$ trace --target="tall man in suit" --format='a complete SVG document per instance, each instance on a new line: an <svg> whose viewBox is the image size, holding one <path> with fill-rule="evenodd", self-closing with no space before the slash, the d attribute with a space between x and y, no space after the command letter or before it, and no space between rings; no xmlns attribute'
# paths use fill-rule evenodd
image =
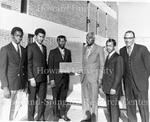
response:
<svg viewBox="0 0 150 122"><path fill-rule="evenodd" d="M65 48L65 47L67 40L65 36L63 35L61 35L57 37L58 47L50 51L48 62L48 66L51 71L49 74L49 79L51 83L52 87L53 99L55 101L56 105L54 105L54 115L56 120L58 117L64 119L66 121L70 121L66 114L66 102L67 94L69 87L69 74L67 73L60 73L59 70L59 64L62 62L71 62L71 51ZM59 105L59 109L58 107Z"/></svg>
<svg viewBox="0 0 150 122"><path fill-rule="evenodd" d="M86 40L87 44L84 46L83 51L83 71L81 84L82 86L82 105L84 121L83 119L82 122L85 122L89 120L92 122L97 122L98 120L98 86L102 83L103 71L105 58L104 57L104 51L102 47L94 43L95 41L95 36L94 32L91 32L86 35Z"/></svg>
<svg viewBox="0 0 150 122"><path fill-rule="evenodd" d="M37 28L35 32L35 42L29 45L28 45L27 49L28 59L28 71L29 89L29 95L28 112L28 120L30 121L34 121L34 117L35 111L36 99L38 102L38 111L37 118L36 120L38 121L42 119L44 120L45 102L46 95L47 81L47 75L45 71L47 68L47 60L46 62L47 55L47 51L46 46L42 44L44 40L46 33L42 28ZM38 99L36 98L38 95Z"/></svg>
<svg viewBox="0 0 150 122"><path fill-rule="evenodd" d="M150 72L150 54L146 47L142 45L136 44L135 43L135 33L132 31L127 31L124 36L124 39L126 46L120 49L120 54L123 58L125 66L124 81L124 86L126 98L127 114L128 118L128 122L137 122L136 109L136 100L138 106L142 121L143 122L149 122L149 116L148 97L148 80Z"/></svg>
<svg viewBox="0 0 150 122"><path fill-rule="evenodd" d="M121 56L115 51L116 41L113 39L108 39L106 43L106 49L108 53L108 55L105 62L105 72L103 76L102 85L102 87L106 96L107 111L109 116L109 121L112 122L119 122L119 118L120 114L119 106L118 104L120 96L122 93L122 84L121 82L123 74L124 69L123 68L123 60Z"/></svg>
<svg viewBox="0 0 150 122"><path fill-rule="evenodd" d="M19 109L21 106L22 97L23 93L26 88L27 79L26 58L26 49L21 46L20 43L22 41L23 35L23 30L19 27L14 27L11 32L11 36L12 40L9 44L1 48L0 55L0 77L2 88L4 92L4 102L2 114L2 120L7 120L5 121L13 120L17 117L17 113Z"/></svg>

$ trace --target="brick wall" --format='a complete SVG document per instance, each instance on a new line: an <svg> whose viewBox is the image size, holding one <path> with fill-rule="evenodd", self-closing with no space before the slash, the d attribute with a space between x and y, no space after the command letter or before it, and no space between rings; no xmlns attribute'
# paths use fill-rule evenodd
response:
<svg viewBox="0 0 150 122"><path fill-rule="evenodd" d="M21 0L0 0L1 6L5 8L13 10L18 11L20 12L21 8Z"/></svg>
<svg viewBox="0 0 150 122"><path fill-rule="evenodd" d="M0 42L0 48L6 45L11 42L11 32L9 31L0 29L0 39L1 37ZM22 46L25 47L26 47L26 46L28 42L28 34L24 33L23 39L21 43Z"/></svg>
<svg viewBox="0 0 150 122"><path fill-rule="evenodd" d="M117 12L118 12L118 7L116 2L106 2L107 5Z"/></svg>
<svg viewBox="0 0 150 122"><path fill-rule="evenodd" d="M90 20L89 27L89 32L95 32L96 34L96 15L97 7L91 3L90 4L90 13L89 16L90 14L89 18Z"/></svg>
<svg viewBox="0 0 150 122"><path fill-rule="evenodd" d="M82 51L83 43L77 42L73 42L69 40L68 40L66 44L66 48L71 50L72 56L72 61L75 62L81 62L82 60L82 52L81 54ZM47 51L49 56L49 51L52 49L56 48L58 46L56 38L48 37L46 37L44 42L42 43L47 46Z"/></svg>
<svg viewBox="0 0 150 122"><path fill-rule="evenodd" d="M107 37L116 39L117 41L118 37L118 24L116 20L112 17L109 15L107 15Z"/></svg>
<svg viewBox="0 0 150 122"><path fill-rule="evenodd" d="M86 1L68 1L48 0L29 0L29 10L28 10L30 15L34 16L51 21L56 23L61 24L74 28L85 31L86 29L86 12L87 14L86 5L87 5Z"/></svg>
<svg viewBox="0 0 150 122"><path fill-rule="evenodd" d="M106 33L105 31L106 23L106 13L101 10L99 10L99 18L100 16L99 21L98 34L100 36L105 37Z"/></svg>

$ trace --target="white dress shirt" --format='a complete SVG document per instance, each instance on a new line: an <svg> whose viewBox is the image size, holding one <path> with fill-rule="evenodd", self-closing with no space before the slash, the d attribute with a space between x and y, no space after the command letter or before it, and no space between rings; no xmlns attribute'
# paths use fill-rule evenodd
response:
<svg viewBox="0 0 150 122"><path fill-rule="evenodd" d="M65 50L59 47L59 49L61 53L63 60L65 55Z"/></svg>
<svg viewBox="0 0 150 122"><path fill-rule="evenodd" d="M131 45L133 46L130 46L131 49L129 50L131 50L130 55L132 52L135 44ZM128 54L129 51L128 46L127 48L126 46L127 52Z"/></svg>
<svg viewBox="0 0 150 122"><path fill-rule="evenodd" d="M116 51L115 50L113 51L112 52L107 55L109 55L108 60Z"/></svg>
<svg viewBox="0 0 150 122"><path fill-rule="evenodd" d="M86 55L86 59L88 59L88 57L90 54L94 44L90 46L87 45Z"/></svg>
<svg viewBox="0 0 150 122"><path fill-rule="evenodd" d="M17 45L15 42L12 41L12 43L17 52L18 52L18 47L19 47L19 53L20 53L20 57L23 56L21 55L21 47L20 47L20 44ZM19 46L17 47L17 46Z"/></svg>
<svg viewBox="0 0 150 122"><path fill-rule="evenodd" d="M42 44L41 44L36 41L35 41L38 46L43 53L43 49Z"/></svg>

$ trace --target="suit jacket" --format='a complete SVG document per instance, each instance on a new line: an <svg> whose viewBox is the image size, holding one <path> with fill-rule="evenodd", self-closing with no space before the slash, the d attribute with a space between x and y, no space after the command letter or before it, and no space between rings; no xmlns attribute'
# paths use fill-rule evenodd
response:
<svg viewBox="0 0 150 122"><path fill-rule="evenodd" d="M122 86L121 82L123 75L124 70L123 65L123 60L121 56L115 52L109 59L106 59L105 64L105 74L104 72L102 83L104 92L107 94L111 93L110 92L110 90L111 88L116 90L117 92L117 94L120 90Z"/></svg>
<svg viewBox="0 0 150 122"><path fill-rule="evenodd" d="M35 41L34 43L33 43L29 45L28 45L27 49L28 65L28 79L35 78L36 82L47 82L47 60L46 62L47 55L47 51L46 46L42 45L43 49L43 53L36 43Z"/></svg>
<svg viewBox="0 0 150 122"><path fill-rule="evenodd" d="M65 73L60 73L59 70L59 66L60 62L70 62L72 61L71 56L71 51L65 48L65 54L64 59L63 59L60 51L58 47L52 50L50 50L48 62L48 67L50 72L49 73L49 80L55 80L56 87L58 83L59 84L62 78L63 76L67 85L69 81L69 74Z"/></svg>
<svg viewBox="0 0 150 122"><path fill-rule="evenodd" d="M139 91L147 91L148 89L148 80L150 72L150 54L146 47L141 45L135 44L132 52L130 57L131 59L131 68L132 74L134 81L134 82L136 86ZM122 47L124 48L120 49L120 54L123 58L125 66L124 81L125 88L129 86L127 85L131 85L131 81L130 74L127 72L129 72L126 67L128 62L128 56L126 47Z"/></svg>
<svg viewBox="0 0 150 122"><path fill-rule="evenodd" d="M83 72L81 80L81 82L83 82L85 77L87 77L87 80L90 82L96 82L100 79L102 79L103 75L104 63L105 59L104 55L104 51L102 47L97 45L98 44L94 44L92 49L88 57L88 60L86 60L86 54L87 46L85 47L83 47L83 58L82 60Z"/></svg>
<svg viewBox="0 0 150 122"><path fill-rule="evenodd" d="M0 55L0 79L2 84L1 88L7 87L11 90L15 90L24 89L26 88L27 80L27 65L26 61L27 57L26 53L26 49L21 46L20 45L21 49L21 56L20 58L15 48L12 43L9 43L9 44L1 48Z"/></svg>

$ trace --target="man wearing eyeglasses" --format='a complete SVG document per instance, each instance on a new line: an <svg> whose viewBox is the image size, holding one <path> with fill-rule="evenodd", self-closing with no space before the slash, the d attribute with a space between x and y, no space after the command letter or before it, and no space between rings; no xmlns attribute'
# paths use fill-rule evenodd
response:
<svg viewBox="0 0 150 122"><path fill-rule="evenodd" d="M136 103L138 106L139 110L142 121L143 122L149 122L149 116L148 97L148 80L150 73L150 54L148 50L145 46L141 45L135 43L135 33L132 31L127 31L124 36L124 39L126 46L120 49L120 54L123 58L125 67L124 80L124 86L126 99L127 113L128 118L128 122L137 122L136 109Z"/></svg>

